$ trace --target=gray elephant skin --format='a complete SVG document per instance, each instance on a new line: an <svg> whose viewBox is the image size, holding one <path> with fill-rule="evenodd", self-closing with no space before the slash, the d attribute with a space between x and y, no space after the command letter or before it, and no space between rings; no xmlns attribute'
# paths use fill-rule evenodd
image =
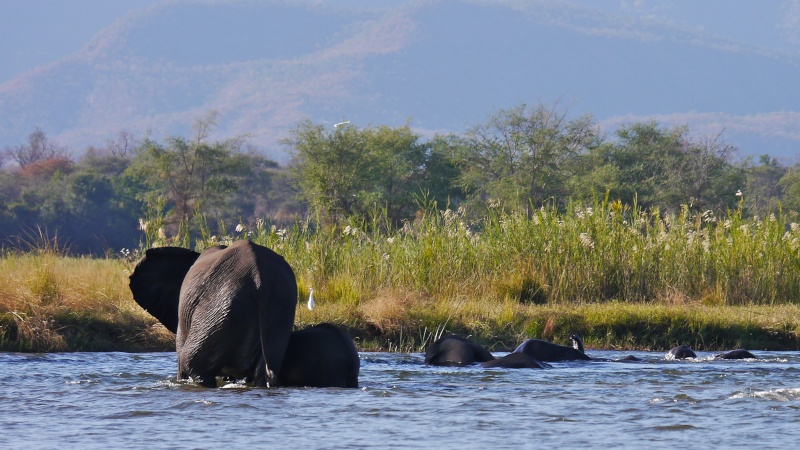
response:
<svg viewBox="0 0 800 450"><path fill-rule="evenodd" d="M553 367L548 364L540 361L524 353L518 352L513 352L502 357L481 363L481 367L486 368L509 368L514 369L525 368L540 369Z"/></svg>
<svg viewBox="0 0 800 450"><path fill-rule="evenodd" d="M554 362L580 360L588 360L592 359L583 352L583 343L577 335L572 335L571 338L575 344L576 348L555 344L548 341L537 339L529 339L525 341L516 348L513 353L523 353L541 362Z"/></svg>
<svg viewBox="0 0 800 450"><path fill-rule="evenodd" d="M130 277L130 288L137 303L177 335L178 379L190 378L203 386L215 387L217 376L245 379L259 386L273 386L277 384L292 330L297 299L297 288L294 272L284 258L268 248L243 240L228 246L209 247L200 254L183 248L169 247L149 249Z"/></svg>
<svg viewBox="0 0 800 450"><path fill-rule="evenodd" d="M743 349L735 349L722 354L715 355L716 360L717 359L736 360L741 359L757 359L756 356L747 350Z"/></svg>
<svg viewBox="0 0 800 450"><path fill-rule="evenodd" d="M490 352L480 345L460 336L454 335L448 335L437 340L426 349L425 362L426 365L444 366L464 366L489 361L495 359Z"/></svg>
<svg viewBox="0 0 800 450"><path fill-rule="evenodd" d="M330 387L357 388L360 363L359 356L352 339L344 330L330 323L322 323L305 329L292 332L289 341L282 368L279 374L279 383L283 386L314 387Z"/></svg>
<svg viewBox="0 0 800 450"><path fill-rule="evenodd" d="M693 350L688 346L684 345L680 345L670 349L665 358L668 360L676 360L683 359L696 358L697 356Z"/></svg>

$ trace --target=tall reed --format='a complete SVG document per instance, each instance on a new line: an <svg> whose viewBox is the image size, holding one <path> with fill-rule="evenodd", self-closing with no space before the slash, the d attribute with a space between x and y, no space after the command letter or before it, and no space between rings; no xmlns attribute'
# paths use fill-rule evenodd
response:
<svg viewBox="0 0 800 450"><path fill-rule="evenodd" d="M588 346L658 347L680 342L712 347L737 344L794 346L800 329L796 313L800 298L800 227L779 214L761 218L743 218L741 208L722 217L685 208L670 214L612 201L591 205L569 204L564 212L548 205L526 212L509 212L495 206L486 217L471 220L465 210L440 210L432 204L420 209L416 219L393 227L379 211L368 217L330 225L310 216L280 229L259 219L251 230L240 225L224 235L211 235L208 226L195 244L195 250L244 238L266 246L283 255L295 270L302 299L313 286L318 307L311 312L298 303L296 326L330 320L345 326L358 338L360 348L418 350L445 331L471 335L494 348L507 348L530 336L564 341L571 330L583 332ZM67 257L45 246L42 251L6 251L0 261L0 347L19 350L75 348L67 339L85 349L118 348L125 340L142 348L169 348L170 337L132 300L126 280L143 248L122 258L91 259ZM189 244L186 232L177 240L169 240L161 230L158 216L142 222L146 240L144 247ZM108 342L87 342L99 336L89 328L104 327Z"/></svg>
<svg viewBox="0 0 800 450"><path fill-rule="evenodd" d="M386 334L411 344L425 341L431 330L448 323L448 331L479 334L485 342L536 335L547 339L562 334L565 325L585 327L581 320L562 313L583 305L649 305L674 306L708 307L703 314L733 314L726 307L761 305L770 306L797 304L800 297L800 226L779 215L744 219L741 206L723 217L715 217L711 211L693 211L685 206L673 214L608 200L589 206L571 203L562 211L548 205L525 212L508 212L495 205L486 217L471 220L465 210L438 209L434 203L422 206L415 220L392 226L379 211L367 218L353 218L341 224L326 224L311 216L280 229L259 220L251 231L239 225L230 235L210 236L205 232L196 249L246 238L269 247L283 255L295 270L302 297L313 287L318 304L327 305L312 312L298 308L298 323L346 317L353 327L366 325ZM686 320L666 326L652 325L665 333L660 339L674 335L678 331L697 334L716 319L710 317L704 322ZM620 315L631 317L631 329L650 330L646 316L625 314L619 306ZM560 308L561 314L549 315L547 320L532 304ZM620 340L623 326L618 323L608 335ZM782 333L794 334L794 322L784 325Z"/></svg>
<svg viewBox="0 0 800 450"><path fill-rule="evenodd" d="M443 302L456 302L465 299L495 303L506 301L539 304L573 304L607 302L654 302L679 303L694 302L707 305L774 305L800 301L800 227L781 216L745 219L738 209L719 219L710 212L694 212L685 207L672 215L613 202L604 202L588 207L571 203L564 212L545 206L528 213L497 210L479 220L468 220L464 210L422 209L417 219L393 228L378 216L337 225L323 225L309 218L282 229L258 221L254 230L243 229L223 237L212 236L198 243L198 248L246 237L276 250L294 267L302 292L313 286L325 301L353 305L385 292L414 293Z"/></svg>

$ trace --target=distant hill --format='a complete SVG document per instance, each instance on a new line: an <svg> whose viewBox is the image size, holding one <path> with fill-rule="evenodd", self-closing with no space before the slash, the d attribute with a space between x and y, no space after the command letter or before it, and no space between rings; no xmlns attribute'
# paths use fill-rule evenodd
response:
<svg viewBox="0 0 800 450"><path fill-rule="evenodd" d="M426 137L438 132L461 131L480 122L499 109L525 102L559 102L574 115L592 114L609 133L625 122L652 118L665 125L687 124L694 133L712 136L724 130L723 138L739 147L743 154L767 153L790 160L800 153L800 34L780 30L780 25L800 19L800 8L789 2L703 2L693 10L664 1L644 3L660 6L649 10L608 6L619 2L567 1L279 1L166 0L136 3L138 8L107 15L115 17L78 50L0 80L0 147L21 144L36 126L52 139L78 152L89 145L99 146L122 131L158 137L189 133L193 122L214 110L220 113L219 137L247 134L250 142L280 161L286 157L277 141L302 118L330 124L347 119L359 126L409 124ZM78 2L89 13L93 0ZM725 12L712 15L714 4ZM25 3L36 9L38 0Z"/></svg>

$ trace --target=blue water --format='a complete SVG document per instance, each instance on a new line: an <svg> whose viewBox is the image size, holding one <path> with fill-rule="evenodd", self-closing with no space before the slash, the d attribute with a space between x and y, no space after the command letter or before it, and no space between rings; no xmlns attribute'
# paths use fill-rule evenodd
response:
<svg viewBox="0 0 800 450"><path fill-rule="evenodd" d="M552 370L425 367L422 354L361 353L360 389L256 388L234 383L214 390L175 381L176 361L175 353L70 353L36 354L0 353L0 448L17 448L377 448L466 449L477 448L795 448L800 442L800 354L796 352L755 352L759 360L717 361L702 353L696 361L664 361L664 353L631 352L644 362L587 362L553 363ZM588 350L590 356L614 359L629 353Z"/></svg>

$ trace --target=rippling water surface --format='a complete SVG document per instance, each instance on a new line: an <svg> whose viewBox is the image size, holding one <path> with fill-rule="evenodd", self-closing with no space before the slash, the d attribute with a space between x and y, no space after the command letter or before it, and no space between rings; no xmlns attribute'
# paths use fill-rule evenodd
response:
<svg viewBox="0 0 800 450"><path fill-rule="evenodd" d="M800 443L800 355L796 352L755 352L759 360L717 361L703 353L694 361L664 361L664 353L633 352L642 362L582 362L556 363L548 370L425 367L422 354L361 353L360 389L255 388L237 384L209 390L174 380L177 366L175 353L110 353L0 354L0 445L4 448L246 448L435 448L440 449L495 448L607 448L612 447L645 448L794 448ZM624 353L589 350L592 357L616 359Z"/></svg>

